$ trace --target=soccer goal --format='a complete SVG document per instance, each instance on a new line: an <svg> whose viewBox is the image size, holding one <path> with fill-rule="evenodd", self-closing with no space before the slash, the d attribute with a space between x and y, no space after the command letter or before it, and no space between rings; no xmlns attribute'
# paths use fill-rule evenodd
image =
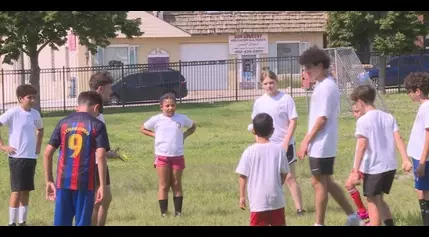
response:
<svg viewBox="0 0 429 237"><path fill-rule="evenodd" d="M324 49L331 58L331 68L330 73L336 78L340 91L341 95L340 106L340 115L351 115L352 107L352 103L349 97L355 87L364 84L371 84L375 86L371 79L369 77L365 70L363 65L352 47L341 47L337 48L328 48ZM385 103L381 94L377 92L375 104L376 108L386 112L388 112L388 109Z"/></svg>

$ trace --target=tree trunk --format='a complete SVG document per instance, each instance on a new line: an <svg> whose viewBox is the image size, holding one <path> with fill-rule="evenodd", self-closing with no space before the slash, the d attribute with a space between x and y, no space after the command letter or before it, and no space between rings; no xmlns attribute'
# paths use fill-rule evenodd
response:
<svg viewBox="0 0 429 237"><path fill-rule="evenodd" d="M25 84L25 75L26 77L25 72L24 59L25 55L24 52L21 51L19 61L21 72L21 83L20 83L21 85Z"/></svg>
<svg viewBox="0 0 429 237"><path fill-rule="evenodd" d="M30 78L30 84L34 86L38 92L38 93L36 96L36 102L34 108L35 109L41 113L41 109L40 90L40 69L38 59L38 52L34 53L33 52L30 56L31 71Z"/></svg>
<svg viewBox="0 0 429 237"><path fill-rule="evenodd" d="M384 55L380 55L380 63L378 84L379 90L380 90L382 94L386 94L385 86L386 72L386 61L387 61L385 56Z"/></svg>

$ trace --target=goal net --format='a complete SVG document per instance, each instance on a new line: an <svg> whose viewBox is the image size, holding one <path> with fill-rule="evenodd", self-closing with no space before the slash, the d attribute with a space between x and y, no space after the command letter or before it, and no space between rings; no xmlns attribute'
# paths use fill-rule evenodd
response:
<svg viewBox="0 0 429 237"><path fill-rule="evenodd" d="M363 65L356 54L352 47L340 47L338 48L328 48L324 49L331 58L331 73L337 81L340 91L341 95L340 106L340 115L344 115L346 116L351 115L352 107L352 103L349 97L353 90L358 86L364 84L371 84L375 86L365 70ZM388 112L388 109L385 103L381 94L377 92L375 104L376 108L386 112Z"/></svg>

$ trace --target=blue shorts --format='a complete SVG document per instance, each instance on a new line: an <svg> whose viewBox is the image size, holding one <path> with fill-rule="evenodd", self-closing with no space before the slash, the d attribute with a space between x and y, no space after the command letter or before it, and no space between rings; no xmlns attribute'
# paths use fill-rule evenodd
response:
<svg viewBox="0 0 429 237"><path fill-rule="evenodd" d="M72 226L73 218L75 216L75 226L90 226L92 217L94 203L95 201L95 191L81 190L57 189L56 192L55 210L54 219L54 226Z"/></svg>
<svg viewBox="0 0 429 237"><path fill-rule="evenodd" d="M415 189L420 190L429 190L429 162L427 161L425 165L425 175L422 177L418 177L416 173L416 170L419 164L419 160L417 160L413 158L413 163L415 182Z"/></svg>

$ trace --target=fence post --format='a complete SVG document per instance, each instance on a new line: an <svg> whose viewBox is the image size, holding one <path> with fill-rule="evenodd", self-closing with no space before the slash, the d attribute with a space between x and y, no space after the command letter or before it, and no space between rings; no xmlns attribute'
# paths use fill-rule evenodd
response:
<svg viewBox="0 0 429 237"><path fill-rule="evenodd" d="M293 56L290 56L290 69L291 67L290 74L290 94L292 98L293 96L293 68L294 70L293 63Z"/></svg>
<svg viewBox="0 0 429 237"><path fill-rule="evenodd" d="M179 80L181 80L182 72L182 60L179 60L179 79L178 77L179 82L179 102L181 105L182 101L182 90L180 88L183 88L180 85L181 85L181 81ZM186 81L186 78L185 79Z"/></svg>
<svg viewBox="0 0 429 237"><path fill-rule="evenodd" d="M238 67L238 60L236 56L234 60L235 66L235 82L236 86L235 87L236 101L238 101L238 86L239 88L238 75L239 72Z"/></svg>
<svg viewBox="0 0 429 237"><path fill-rule="evenodd" d="M122 98L122 108L126 107L125 106L124 93L124 84L125 86L124 82L125 84L124 75L124 64L122 64L121 67L122 80L121 85L122 83L121 87L120 98Z"/></svg>
<svg viewBox="0 0 429 237"><path fill-rule="evenodd" d="M1 73L2 77L1 76L2 90L2 112L5 113L5 91L4 87L5 89L4 84L4 69L1 69Z"/></svg>
<svg viewBox="0 0 429 237"><path fill-rule="evenodd" d="M63 110L65 114L66 110L66 82L65 84L66 80L65 66L63 66Z"/></svg>

